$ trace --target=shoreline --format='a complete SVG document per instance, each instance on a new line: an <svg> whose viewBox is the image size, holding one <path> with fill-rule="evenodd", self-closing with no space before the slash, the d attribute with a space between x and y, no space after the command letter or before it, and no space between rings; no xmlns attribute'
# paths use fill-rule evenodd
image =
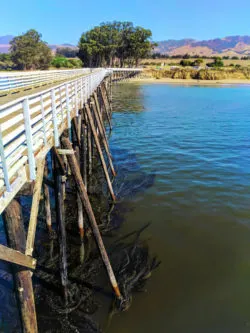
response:
<svg viewBox="0 0 250 333"><path fill-rule="evenodd" d="M239 79L239 80L230 79L218 80L205 80L185 79L179 79L163 78L159 79L151 78L144 78L140 79L136 78L138 79L133 79L128 82L140 83L144 83L165 84L176 84L197 85L217 85L215 86L224 85L250 85L250 80Z"/></svg>

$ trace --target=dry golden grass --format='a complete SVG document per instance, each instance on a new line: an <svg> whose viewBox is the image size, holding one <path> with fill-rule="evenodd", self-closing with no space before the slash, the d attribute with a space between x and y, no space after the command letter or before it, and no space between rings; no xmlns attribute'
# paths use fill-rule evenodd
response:
<svg viewBox="0 0 250 333"><path fill-rule="evenodd" d="M175 64L175 65L179 65L179 64L182 59L171 59L167 58L161 59L154 59L148 58L150 59L144 59L141 61L141 65L158 66L162 66L160 65L164 63L166 67L167 66ZM223 58L223 60L225 67L230 66L230 64L239 65L243 67L250 67L250 60L236 60L232 59L224 60ZM213 62L213 59L204 59L203 65ZM190 59L191 61L195 61L195 59Z"/></svg>

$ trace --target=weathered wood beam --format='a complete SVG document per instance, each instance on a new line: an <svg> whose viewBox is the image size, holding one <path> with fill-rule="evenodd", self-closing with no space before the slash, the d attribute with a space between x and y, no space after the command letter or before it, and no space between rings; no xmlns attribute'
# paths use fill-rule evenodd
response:
<svg viewBox="0 0 250 333"><path fill-rule="evenodd" d="M104 94L102 87L101 85L99 88L101 93L102 101L103 101L104 109L106 116L107 117L110 129L111 131L112 129L112 125L110 116L107 105L106 106L106 102Z"/></svg>
<svg viewBox="0 0 250 333"><path fill-rule="evenodd" d="M10 248L3 245L0 245L0 260L3 260L12 263L17 264L24 267L32 269L35 269L36 265L36 259L35 259L20 252Z"/></svg>
<svg viewBox="0 0 250 333"><path fill-rule="evenodd" d="M65 212L63 192L63 177L61 174L61 169L59 161L56 154L53 154L54 167L53 172L55 187L54 191L55 197L56 218L58 227L59 238L60 256L60 269L61 281L63 288L63 292L66 304L67 304L68 296L67 286L68 284L67 261L67 252L66 237L65 216Z"/></svg>
<svg viewBox="0 0 250 333"><path fill-rule="evenodd" d="M39 206L42 185L43 179L44 169L45 163L45 159L41 159L37 161L37 172L36 179L33 192L32 204L31 208L29 224L28 231L26 246L26 252L25 250L26 255L28 255L32 256L33 251L34 247L35 236L37 223Z"/></svg>
<svg viewBox="0 0 250 333"><path fill-rule="evenodd" d="M69 150L65 149L57 149L58 154L61 155L70 155L74 154L74 150L73 149Z"/></svg>
<svg viewBox="0 0 250 333"><path fill-rule="evenodd" d="M46 221L47 227L49 232L52 232L52 223L51 210L50 199L50 195L49 188L47 184L43 183L44 199L44 204L46 216ZM45 177L47 177L48 173L48 169L47 162L45 166L44 173Z"/></svg>
<svg viewBox="0 0 250 333"><path fill-rule="evenodd" d="M95 117L97 124L97 128L99 129L101 140L105 149L108 159L111 170L113 175L116 176L116 172L115 172L113 164L112 159L108 145L107 140L103 131L103 129L101 125L101 121L94 102L91 103L93 109L93 113Z"/></svg>
<svg viewBox="0 0 250 333"><path fill-rule="evenodd" d="M61 156L58 152L57 148L53 147L52 150L53 154L55 157L57 161L58 165L61 175L66 175L66 171L65 167L64 162Z"/></svg>
<svg viewBox="0 0 250 333"><path fill-rule="evenodd" d="M37 333L38 331L37 325L35 305L34 298L31 275L30 270L24 268L20 269L18 266L14 266L13 269L17 294L18 299L20 304L20 311L21 315L23 332L26 333ZM24 253L26 246L26 239L23 221L22 218L22 213L20 204L16 200L12 200L12 201L5 210L3 216L5 224L7 234L8 242L9 247L17 251Z"/></svg>
<svg viewBox="0 0 250 333"><path fill-rule="evenodd" d="M85 107L86 111L94 138L95 142L99 155L104 172L108 186L111 196L114 202L116 201L116 199L110 179L107 168L106 164L102 151L99 141L94 124L89 106L87 105L89 104L85 104Z"/></svg>

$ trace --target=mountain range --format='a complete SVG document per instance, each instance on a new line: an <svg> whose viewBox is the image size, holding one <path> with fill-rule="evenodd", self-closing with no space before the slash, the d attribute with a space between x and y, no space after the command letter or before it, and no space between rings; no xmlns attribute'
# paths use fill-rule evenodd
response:
<svg viewBox="0 0 250 333"><path fill-rule="evenodd" d="M194 39L168 40L158 42L158 46L154 50L154 52L159 52L163 54L174 55L182 55L186 54L204 56L211 56L215 55L228 56L250 56L250 36L229 36L224 38L218 38L209 40L205 40L199 41ZM9 43L14 36L10 35L0 36L0 53L7 53L10 47ZM54 53L57 47L63 47L76 48L76 46L69 44L48 44Z"/></svg>
<svg viewBox="0 0 250 333"><path fill-rule="evenodd" d="M181 55L188 54L192 55L209 56L217 55L226 56L246 56L250 55L250 36L229 36L224 38L217 38L215 39L198 41L193 39L171 40L162 41L158 42L158 46L155 48L154 52L159 52L163 54L174 55Z"/></svg>
<svg viewBox="0 0 250 333"><path fill-rule="evenodd" d="M12 35L8 35L4 36L0 36L0 53L8 53L10 45L10 41L15 37ZM71 44L49 44L48 46L50 47L53 52L55 52L57 48L62 47L68 47L74 49L77 47Z"/></svg>

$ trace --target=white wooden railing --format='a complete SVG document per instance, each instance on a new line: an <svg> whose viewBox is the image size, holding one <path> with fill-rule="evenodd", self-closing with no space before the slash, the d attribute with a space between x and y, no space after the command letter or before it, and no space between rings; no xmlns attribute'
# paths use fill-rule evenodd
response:
<svg viewBox="0 0 250 333"><path fill-rule="evenodd" d="M112 71L105 69L98 69L89 74L83 71L81 76L38 93L17 99L4 105L0 105L0 210L0 214L11 200L21 188L26 181L36 179L36 159L45 156L53 145L58 146L61 133L67 128L71 128L71 119L77 115L78 111L102 81Z"/></svg>
<svg viewBox="0 0 250 333"><path fill-rule="evenodd" d="M0 94L6 92L15 91L27 88L35 87L60 81L68 80L81 75L90 73L92 69L86 68L81 68L83 69L62 70L33 71L27 72L0 72Z"/></svg>

